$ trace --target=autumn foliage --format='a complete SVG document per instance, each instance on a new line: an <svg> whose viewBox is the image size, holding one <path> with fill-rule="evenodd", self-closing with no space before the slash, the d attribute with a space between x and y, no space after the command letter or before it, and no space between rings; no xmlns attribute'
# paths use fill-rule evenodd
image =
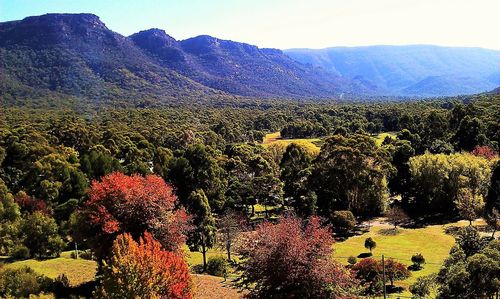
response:
<svg viewBox="0 0 500 299"><path fill-rule="evenodd" d="M105 256L108 249L117 235L128 232L137 240L146 231L150 231L154 238L160 242L165 249L175 252L185 241L185 233L188 228L188 217L184 210L175 209L177 198L174 194L171 186L165 183L161 177L154 175L144 177L137 175L128 176L121 173L113 173L104 177L100 181L93 181L89 193L89 197L84 210L84 220L91 226L87 234L98 256Z"/></svg>
<svg viewBox="0 0 500 299"><path fill-rule="evenodd" d="M355 281L344 267L332 259L332 246L334 242L330 230L321 226L318 218L312 217L304 224L300 218L288 217L281 220L278 224L266 223L261 224L254 232L243 239L239 252L244 258L242 264L243 272L241 280L243 285L254 285L250 290L250 296L260 298L333 298L349 296Z"/></svg>
<svg viewBox="0 0 500 299"><path fill-rule="evenodd" d="M192 283L188 266L180 254L163 250L160 243L153 238L151 234L145 233L143 237L139 238L139 242L135 242L131 235L127 233L118 236L114 243L112 249L113 255L109 264L105 264L103 268L102 283L96 293L96 298L160 298L177 299L192 298Z"/></svg>

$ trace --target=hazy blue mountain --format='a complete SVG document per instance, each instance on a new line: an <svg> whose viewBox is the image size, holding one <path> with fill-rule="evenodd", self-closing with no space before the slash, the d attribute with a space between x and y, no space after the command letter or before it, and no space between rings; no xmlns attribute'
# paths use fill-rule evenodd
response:
<svg viewBox="0 0 500 299"><path fill-rule="evenodd" d="M456 95L466 93L476 93L490 90L500 84L500 51L477 48L463 48L422 45L412 45L408 46L378 46L356 47L338 47L315 50L311 49L292 49L283 51L298 61L320 67L338 75L368 82L381 89L383 93L401 95L439 96L444 95Z"/></svg>

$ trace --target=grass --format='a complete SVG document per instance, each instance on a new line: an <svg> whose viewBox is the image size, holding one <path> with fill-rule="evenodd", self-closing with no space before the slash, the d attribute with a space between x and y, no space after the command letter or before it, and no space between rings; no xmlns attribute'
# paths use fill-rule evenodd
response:
<svg viewBox="0 0 500 299"><path fill-rule="evenodd" d="M305 149L313 155L317 155L320 150L319 144L323 141L319 138L299 139L283 139L280 134L280 132L273 132L275 133L266 134L263 140L263 145L266 147L272 146L280 148L284 150L289 144L294 143L304 147Z"/></svg>
<svg viewBox="0 0 500 299"><path fill-rule="evenodd" d="M383 132L385 133L381 133L375 136L375 142L377 146L381 146L385 138L388 137L394 139L396 138L396 134L393 132Z"/></svg>
<svg viewBox="0 0 500 299"><path fill-rule="evenodd" d="M76 286L86 282L94 280L97 266L97 262L83 259L74 259L70 257L71 251L67 251L62 253L60 257L51 259L41 260L32 259L21 261L17 261L5 264L4 267L14 269L16 268L29 267L39 274L46 276L53 279L57 278L59 275L64 274L68 277L69 281L72 286Z"/></svg>
<svg viewBox="0 0 500 299"><path fill-rule="evenodd" d="M444 260L449 254L449 252L454 243L454 238L450 235L445 233L445 228L452 225L457 226L463 226L467 225L467 221L458 221L460 222L443 225L431 225L423 228L409 229L398 228L399 232L395 235L387 234L391 226L382 224L376 225L371 228L369 232L361 235L352 237L343 242L339 242L334 245L335 251L334 257L343 264L347 264L347 257L352 256L356 257L360 254L370 252L364 246L364 242L366 238L371 237L376 241L377 246L373 251L373 258L381 259L382 253L386 258L393 258L407 265L411 265L411 258L414 253L421 253L425 257L426 263L423 269L418 271L412 271L412 276L405 281L395 282L396 285L404 287L405 291L402 295L409 296L408 287L419 277L438 272Z"/></svg>

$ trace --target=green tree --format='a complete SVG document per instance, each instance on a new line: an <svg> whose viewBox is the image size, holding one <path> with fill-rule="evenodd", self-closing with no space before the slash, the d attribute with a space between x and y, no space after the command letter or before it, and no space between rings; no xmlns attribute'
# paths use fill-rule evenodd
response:
<svg viewBox="0 0 500 299"><path fill-rule="evenodd" d="M485 133L484 125L482 123L478 118L467 115L462 119L458 128L454 136L454 140L456 141L458 150L463 150L472 151L476 146L485 144L487 140Z"/></svg>
<svg viewBox="0 0 500 299"><path fill-rule="evenodd" d="M365 239L364 246L365 248L370 250L370 254L372 254L372 250L376 248L377 244L375 240L374 240L370 237Z"/></svg>
<svg viewBox="0 0 500 299"><path fill-rule="evenodd" d="M314 162L314 168L311 178L312 189L317 193L318 212L326 216L335 210L349 210L356 214L367 215L378 215L384 210L388 196L386 176L387 171L390 166L388 162L388 153L380 147L376 146L374 140L369 136L356 134L350 137L335 135L326 139L319 155Z"/></svg>
<svg viewBox="0 0 500 299"><path fill-rule="evenodd" d="M33 214L25 216L21 223L20 230L19 229L21 235L22 243L29 249L32 256L42 257L55 256L59 256L65 245L64 242L58 233L58 225L54 219L39 212L34 212Z"/></svg>
<svg viewBox="0 0 500 299"><path fill-rule="evenodd" d="M287 146L280 163L281 175L280 177L284 184L284 195L287 200L290 200L297 213L305 217L308 217L315 213L315 202L310 202L315 200L315 195L311 194L308 185L308 179L311 173L312 157L303 147L294 143Z"/></svg>
<svg viewBox="0 0 500 299"><path fill-rule="evenodd" d="M215 219L212 215L208 200L203 190L200 189L192 192L188 199L189 203L189 211L193 218L194 229L189 233L187 243L191 250L201 252L203 256L203 270L206 271L207 265L206 254L209 248L213 248L216 243L216 230Z"/></svg>
<svg viewBox="0 0 500 299"><path fill-rule="evenodd" d="M210 206L215 210L221 210L225 202L225 194L227 187L227 182L224 169L220 166L215 158L216 154L212 148L200 144L196 144L188 147L184 152L178 153L171 161L167 178L176 188L179 199L182 204L186 206L189 197L192 191L202 189L205 193L208 199Z"/></svg>

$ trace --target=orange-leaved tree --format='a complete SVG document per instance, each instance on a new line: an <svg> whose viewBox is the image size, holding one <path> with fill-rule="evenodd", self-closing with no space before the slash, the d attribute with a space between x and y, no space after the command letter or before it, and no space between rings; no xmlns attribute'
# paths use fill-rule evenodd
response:
<svg viewBox="0 0 500 299"><path fill-rule="evenodd" d="M100 285L95 294L97 298L162 298L177 299L192 298L192 283L188 267L182 256L178 253L163 250L160 243L154 239L150 233L146 232L143 237L139 237L139 242L134 241L131 235L127 233L119 235L114 242L112 249L112 256L108 264L104 264L102 270L102 280Z"/></svg>
<svg viewBox="0 0 500 299"><path fill-rule="evenodd" d="M108 254L115 237L123 233L130 233L136 241L147 230L159 241L166 250L177 251L185 241L185 236L189 228L189 217L183 209L176 209L177 199L171 186L166 183L161 177L154 175L144 177L137 175L128 176L124 174L116 172L103 177L101 181L93 181L88 193L89 198L82 212L81 220L79 225L81 230L99 258L105 258Z"/></svg>

